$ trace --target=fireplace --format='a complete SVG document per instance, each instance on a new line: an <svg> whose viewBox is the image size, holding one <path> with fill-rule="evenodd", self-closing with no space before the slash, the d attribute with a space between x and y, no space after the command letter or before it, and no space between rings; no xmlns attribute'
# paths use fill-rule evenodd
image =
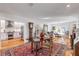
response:
<svg viewBox="0 0 79 59"><path fill-rule="evenodd" d="M13 32L7 32L8 36L8 40L13 39Z"/></svg>
<svg viewBox="0 0 79 59"><path fill-rule="evenodd" d="M8 20L6 20L6 24L5 28L6 26L6 31L8 36L8 40L13 39L13 32L15 31L13 29L14 25L13 27L14 23L15 22Z"/></svg>

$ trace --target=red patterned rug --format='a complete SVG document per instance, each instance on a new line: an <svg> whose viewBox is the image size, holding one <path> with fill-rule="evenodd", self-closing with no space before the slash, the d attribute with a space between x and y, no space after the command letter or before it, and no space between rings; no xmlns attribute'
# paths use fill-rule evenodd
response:
<svg viewBox="0 0 79 59"><path fill-rule="evenodd" d="M10 49L6 49L1 51L0 54L2 56L35 56L36 54L36 52L33 52L32 54L31 49L31 44L29 43L28 43L21 45ZM53 46L52 52L53 50L52 56L63 56L64 55L64 51L66 48L66 46L58 43L54 43ZM49 51L48 53L49 49L45 48L44 48L40 50L39 50L37 54L37 56L49 56Z"/></svg>

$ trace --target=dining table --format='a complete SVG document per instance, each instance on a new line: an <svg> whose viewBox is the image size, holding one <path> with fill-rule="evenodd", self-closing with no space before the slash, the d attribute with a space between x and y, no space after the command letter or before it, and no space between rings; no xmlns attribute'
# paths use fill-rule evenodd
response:
<svg viewBox="0 0 79 59"><path fill-rule="evenodd" d="M39 49L40 51L40 39L36 38L37 39L33 39L32 45L33 49L32 47L32 52L36 52L35 56L36 55L37 57L38 53Z"/></svg>

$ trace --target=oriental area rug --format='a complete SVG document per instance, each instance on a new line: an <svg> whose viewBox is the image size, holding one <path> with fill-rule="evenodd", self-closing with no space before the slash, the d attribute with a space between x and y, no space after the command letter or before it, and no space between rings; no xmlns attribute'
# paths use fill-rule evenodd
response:
<svg viewBox="0 0 79 59"><path fill-rule="evenodd" d="M1 50L0 52L0 56L36 56L36 52L34 51L32 54L31 49L31 44L29 43L28 43L18 46L8 49ZM53 48L52 49L53 53L52 51L52 56L64 56L64 51L66 48L66 46L62 44L57 43L53 43ZM37 53L37 56L49 56L49 49L47 48L42 48L44 49L40 49Z"/></svg>

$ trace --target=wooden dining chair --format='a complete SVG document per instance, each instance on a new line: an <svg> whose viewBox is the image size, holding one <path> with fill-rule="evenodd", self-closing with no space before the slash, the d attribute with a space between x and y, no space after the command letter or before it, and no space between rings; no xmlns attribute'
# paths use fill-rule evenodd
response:
<svg viewBox="0 0 79 59"><path fill-rule="evenodd" d="M53 49L53 36L50 36L49 40L47 40L44 44L43 42L43 46L41 47L46 48L49 50L48 52L50 57L51 56L53 52L52 47Z"/></svg>

